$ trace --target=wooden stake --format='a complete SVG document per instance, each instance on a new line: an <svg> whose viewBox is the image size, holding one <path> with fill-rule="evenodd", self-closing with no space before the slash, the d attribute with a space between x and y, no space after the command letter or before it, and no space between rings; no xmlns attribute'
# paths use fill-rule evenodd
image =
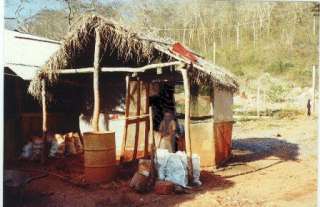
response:
<svg viewBox="0 0 320 207"><path fill-rule="evenodd" d="M237 49L239 49L240 39L240 27L238 22L236 30L236 43Z"/></svg>
<svg viewBox="0 0 320 207"><path fill-rule="evenodd" d="M254 22L253 24L253 43L254 49L256 46L256 30Z"/></svg>
<svg viewBox="0 0 320 207"><path fill-rule="evenodd" d="M316 35L316 16L314 16L313 19L313 35Z"/></svg>
<svg viewBox="0 0 320 207"><path fill-rule="evenodd" d="M45 162L47 153L47 139L46 141L47 135L47 114L46 97L46 83L44 79L42 79L41 82L42 87L41 88L42 106L42 129L43 143L44 148L42 152L41 161L43 163Z"/></svg>
<svg viewBox="0 0 320 207"><path fill-rule="evenodd" d="M223 39L223 30L221 27L220 32L220 42L221 46L220 47L222 48L224 44Z"/></svg>
<svg viewBox="0 0 320 207"><path fill-rule="evenodd" d="M216 64L216 43L214 40L213 45L213 63Z"/></svg>
<svg viewBox="0 0 320 207"><path fill-rule="evenodd" d="M263 89L263 108L265 116L267 113L266 100L266 96L265 89Z"/></svg>
<svg viewBox="0 0 320 207"><path fill-rule="evenodd" d="M100 63L100 43L101 45L100 34L99 29L96 28L95 32L96 36L95 48L94 55L94 64L93 81L93 85L94 101L94 105L92 121L92 125L93 131L99 132L99 123L100 103L100 98L99 83Z"/></svg>
<svg viewBox="0 0 320 207"><path fill-rule="evenodd" d="M313 113L315 113L316 101L315 96L316 98L316 67L314 64L312 72L312 92L313 90L312 99L312 109Z"/></svg>
<svg viewBox="0 0 320 207"><path fill-rule="evenodd" d="M190 159L190 174L191 180L193 177L193 172L192 155L192 151L190 135L190 84L188 75L186 69L182 69L180 70L182 74L184 87L185 101L185 127L185 134L186 152Z"/></svg>
<svg viewBox="0 0 320 207"><path fill-rule="evenodd" d="M257 112L257 116L260 117L260 81L258 84L257 93L256 108Z"/></svg>

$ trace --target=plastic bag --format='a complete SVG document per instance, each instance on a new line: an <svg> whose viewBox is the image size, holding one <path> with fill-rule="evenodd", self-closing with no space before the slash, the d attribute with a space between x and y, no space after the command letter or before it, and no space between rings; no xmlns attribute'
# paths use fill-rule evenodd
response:
<svg viewBox="0 0 320 207"><path fill-rule="evenodd" d="M55 157L57 150L58 150L58 146L59 146L57 142L55 141L57 140L52 140L51 143L51 145L49 153L49 157Z"/></svg>
<svg viewBox="0 0 320 207"><path fill-rule="evenodd" d="M49 157L55 157L57 155L63 156L65 152L65 137L60 134L54 134L54 135L51 141L51 145L49 153Z"/></svg>
<svg viewBox="0 0 320 207"><path fill-rule="evenodd" d="M186 153L181 151L174 153L169 153L168 150L162 149L157 149L156 159L155 162L157 167L159 180L169 181L178 185L185 187L188 185L188 170L190 166L188 161L189 157L187 157ZM200 158L198 154L193 154L192 158L193 170L193 183L199 186L202 184L200 180Z"/></svg>
<svg viewBox="0 0 320 207"><path fill-rule="evenodd" d="M155 160L156 166L158 173L158 177L160 180L164 180L165 178L165 170L166 164L170 154L167 149L157 149L156 153L156 157Z"/></svg>
<svg viewBox="0 0 320 207"><path fill-rule="evenodd" d="M193 183L199 186L202 184L200 180L200 159L199 155L195 154L193 154L192 157L193 173Z"/></svg>
<svg viewBox="0 0 320 207"><path fill-rule="evenodd" d="M23 159L30 159L32 155L32 142L28 142L27 144L23 146L21 155L19 156Z"/></svg>
<svg viewBox="0 0 320 207"><path fill-rule="evenodd" d="M167 161L167 163L165 169L165 180L180 185L184 187L186 187L188 183L188 174L185 167L180 155L174 153L170 153L170 155Z"/></svg>

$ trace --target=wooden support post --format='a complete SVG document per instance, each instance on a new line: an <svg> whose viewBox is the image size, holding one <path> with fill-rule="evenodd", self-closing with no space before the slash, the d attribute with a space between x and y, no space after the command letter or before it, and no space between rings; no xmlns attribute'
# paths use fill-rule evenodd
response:
<svg viewBox="0 0 320 207"><path fill-rule="evenodd" d="M190 173L189 179L192 179L193 177L193 172L192 155L192 151L190 133L190 85L187 69L181 69L181 73L182 73L184 87L185 103L185 127L185 136L186 152L190 159Z"/></svg>
<svg viewBox="0 0 320 207"><path fill-rule="evenodd" d="M99 123L100 103L100 98L99 83L100 63L100 48L101 42L99 29L97 27L95 31L96 37L95 47L94 56L94 64L93 81L93 85L94 101L94 105L92 121L92 125L93 131L99 132Z"/></svg>
<svg viewBox="0 0 320 207"><path fill-rule="evenodd" d="M154 132L153 130L153 113L151 105L149 108L149 118L150 132L150 136L152 140L152 144L154 148L155 146Z"/></svg>
<svg viewBox="0 0 320 207"><path fill-rule="evenodd" d="M140 120L137 120L136 123L135 137L134 150L132 160L135 160L137 156L138 145L139 141L139 132L140 124ZM137 107L136 116L140 116L141 104L141 82L139 79L137 82Z"/></svg>
<svg viewBox="0 0 320 207"><path fill-rule="evenodd" d="M46 96L46 83L44 79L42 79L41 82L41 89L42 113L42 129L43 143L43 147L44 147L42 151L41 162L44 163L46 159L47 155L47 119L47 113Z"/></svg>
<svg viewBox="0 0 320 207"><path fill-rule="evenodd" d="M149 115L149 120L145 122L145 143L144 156L147 157L149 153L148 154L149 142L150 126L150 117ZM149 114L150 114L149 99L150 88L149 83L145 83L146 91L146 100L145 105L146 113Z"/></svg>
<svg viewBox="0 0 320 207"><path fill-rule="evenodd" d="M256 46L256 32L255 23L253 23L253 43L254 49Z"/></svg>
<svg viewBox="0 0 320 207"><path fill-rule="evenodd" d="M129 112L130 104L130 92L131 88L130 87L129 76L126 76L126 92L125 109L125 124L123 136L121 149L120 160L121 161L123 161L124 157L126 143L127 139L128 123Z"/></svg>
<svg viewBox="0 0 320 207"><path fill-rule="evenodd" d="M150 107L148 108L149 114L149 120L150 132L149 134L151 139L152 139L151 149L150 160L151 158L150 175L149 179L151 183L150 183L151 185L154 184L155 179L156 175L155 160L157 159L156 154L156 150L157 150L155 142L154 134L153 129L153 116L152 107Z"/></svg>
<svg viewBox="0 0 320 207"><path fill-rule="evenodd" d="M315 96L316 98L316 67L314 64L312 72L312 92L313 90L312 97L312 109L313 113L315 113L316 101Z"/></svg>

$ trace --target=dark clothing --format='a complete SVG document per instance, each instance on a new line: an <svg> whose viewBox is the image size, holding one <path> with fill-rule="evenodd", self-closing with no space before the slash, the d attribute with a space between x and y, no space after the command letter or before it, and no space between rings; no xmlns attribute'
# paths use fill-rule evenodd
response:
<svg viewBox="0 0 320 207"><path fill-rule="evenodd" d="M308 100L307 107L307 115L310 116L311 114L311 105L310 100Z"/></svg>

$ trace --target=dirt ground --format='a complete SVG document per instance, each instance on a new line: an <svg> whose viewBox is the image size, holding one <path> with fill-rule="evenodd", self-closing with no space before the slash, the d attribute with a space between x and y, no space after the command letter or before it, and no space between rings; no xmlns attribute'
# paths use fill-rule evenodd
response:
<svg viewBox="0 0 320 207"><path fill-rule="evenodd" d="M63 207L75 206L79 207L130 206L215 206L232 207L243 206L247 207L256 206L304 206L309 207L316 206L316 195L317 179L316 175L317 157L317 119L299 116L288 119L265 119L257 121L248 121L235 124L233 138L233 158L221 169L204 169L201 175L202 187L194 190L188 194L159 196L153 193L139 194L132 191L128 186L128 179L121 179L109 184L82 187L69 183L54 175L34 181L27 185L23 197L23 206L28 207L34 206ZM60 168L56 167L53 171L59 175L59 170L66 170L71 163L65 162ZM10 200L10 206L19 206L15 196L14 201ZM25 165L32 167L31 163ZM54 169L43 169L52 171Z"/></svg>

